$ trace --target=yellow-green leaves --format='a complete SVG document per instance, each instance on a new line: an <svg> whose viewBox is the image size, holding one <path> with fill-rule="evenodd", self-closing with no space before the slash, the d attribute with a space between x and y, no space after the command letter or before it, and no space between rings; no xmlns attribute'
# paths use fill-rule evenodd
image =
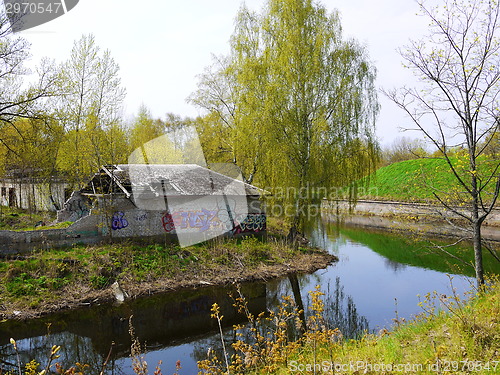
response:
<svg viewBox="0 0 500 375"><path fill-rule="evenodd" d="M209 120L203 125L204 144L216 148L218 161L233 162L242 168L244 177L274 193L271 204L279 204L289 219L296 219L311 199L297 199L298 191L305 189L330 189L361 177L372 167L376 149L373 137L374 120L378 111L377 95L374 85L375 72L368 60L365 49L353 40L343 40L338 12L328 13L325 7L310 0L269 0L261 13L255 13L243 7L237 16L235 30L231 38L231 52L229 56L217 59L216 65L202 76L199 90L191 97L194 103L208 110ZM280 194L286 199L274 200L280 191L295 191L291 194Z"/></svg>

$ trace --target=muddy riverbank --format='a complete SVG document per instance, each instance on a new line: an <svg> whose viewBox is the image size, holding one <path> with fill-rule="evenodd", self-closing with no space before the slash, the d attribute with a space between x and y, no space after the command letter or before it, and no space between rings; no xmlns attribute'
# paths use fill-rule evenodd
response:
<svg viewBox="0 0 500 375"><path fill-rule="evenodd" d="M336 261L336 257L320 249L301 248L296 251L284 248L280 250L262 250L262 245L258 245L256 249L236 247L232 250L227 247L211 256L210 252L191 250L188 256L186 251L173 257L183 256L183 261L176 265L162 276L158 268L143 272L143 264L140 273L133 269L134 265L126 264L121 254L117 255L116 248L96 250L90 247L88 252L92 254L89 261L76 261L69 270L67 259L80 258L79 254L66 254L64 263L54 260L49 262L43 259L23 260L2 260L2 275L4 289L0 295L0 320L15 319L21 320L35 318L61 311L87 307L114 302L118 303L123 299L132 299L147 295L171 292L189 288L193 289L211 286L220 286L251 281L265 281L292 273L310 273L326 267ZM53 269L59 267L68 275L59 282L66 285L59 287L50 286L57 280L48 268ZM113 275L104 286L96 285L95 280L104 280L107 273ZM256 251L262 251L257 262L247 255ZM110 262L118 269L115 273L107 268ZM42 279L47 280L43 285L38 281ZM140 264L136 259L135 267L139 268ZM16 290L17 283L23 283ZM88 274L95 272L93 276Z"/></svg>

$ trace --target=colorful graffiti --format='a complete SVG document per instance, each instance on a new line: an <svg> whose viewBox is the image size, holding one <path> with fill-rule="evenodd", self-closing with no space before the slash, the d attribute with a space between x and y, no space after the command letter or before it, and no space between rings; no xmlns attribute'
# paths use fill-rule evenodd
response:
<svg viewBox="0 0 500 375"><path fill-rule="evenodd" d="M234 234L265 231L266 229L266 215L261 213L242 215L237 215L233 218L235 225L227 221L227 212L224 210L211 210L203 209L199 211L177 211L173 213L165 212L162 217L162 224L164 229L167 233L171 233L175 228L180 229L198 229L199 232L204 232L212 228L218 228L224 226Z"/></svg>
<svg viewBox="0 0 500 375"><path fill-rule="evenodd" d="M212 227L219 227L220 222L217 216L217 210L212 210L202 209L199 211L177 211L172 214L166 212L162 218L162 224L166 232L171 232L176 227L180 229L184 229L195 228L202 232L209 230Z"/></svg>
<svg viewBox="0 0 500 375"><path fill-rule="evenodd" d="M202 209L201 211L183 211L174 213L174 223L178 224L178 219L180 216L180 228L184 229L189 228L198 228L200 232L207 231L211 227L215 227L219 226L219 221L217 215L217 211L213 210Z"/></svg>
<svg viewBox="0 0 500 375"><path fill-rule="evenodd" d="M162 217L162 225L164 229L167 233L171 233L174 229L175 228L173 219L171 214L169 213L171 212L165 212L163 216Z"/></svg>
<svg viewBox="0 0 500 375"><path fill-rule="evenodd" d="M120 211L114 213L112 220L111 226L112 230L117 230L125 228L129 225L128 221L124 218L124 213Z"/></svg>
<svg viewBox="0 0 500 375"><path fill-rule="evenodd" d="M266 231L266 215L263 213L256 213L254 214L248 214L245 218L236 225L233 230L233 234Z"/></svg>

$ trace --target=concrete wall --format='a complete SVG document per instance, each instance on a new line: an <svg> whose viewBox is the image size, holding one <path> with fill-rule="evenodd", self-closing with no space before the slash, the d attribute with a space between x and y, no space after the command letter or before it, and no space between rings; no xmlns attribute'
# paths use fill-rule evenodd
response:
<svg viewBox="0 0 500 375"><path fill-rule="evenodd" d="M86 216L90 213L92 206L92 202L89 197L82 195L80 192L76 191L71 194L69 199L60 207L62 207L57 213L57 221L60 222L70 221L75 222L81 218Z"/></svg>
<svg viewBox="0 0 500 375"><path fill-rule="evenodd" d="M103 227L103 235L108 235L113 238L130 238L150 236L163 236L167 234L181 234L190 236L193 241L203 241L228 231L233 235L266 232L266 217L260 206L260 199L249 197L213 197L209 196L197 197L181 197L169 198L168 204L145 204L138 207L127 198L116 199L106 207L108 222ZM100 203L99 207L104 207L104 203ZM165 209L168 205L169 212Z"/></svg>
<svg viewBox="0 0 500 375"><path fill-rule="evenodd" d="M398 216L407 218L411 220L418 220L427 217L441 218L443 216L451 218L458 218L458 216L447 210L443 206L426 204L401 202L382 201L360 200L354 205L345 200L333 201L323 200L322 207L334 212L338 210L342 213L351 213L355 215ZM493 210L484 224L492 226L500 226L500 209Z"/></svg>
<svg viewBox="0 0 500 375"><path fill-rule="evenodd" d="M99 199L92 204L89 198L80 194L73 194L62 211L57 213L60 221L75 221L71 226L65 229L26 231L0 231L0 254L11 254L46 248L69 246L80 243L89 244L105 241L136 240L146 243L153 242L169 242L176 241L178 236L185 235L192 244L213 238L227 232L226 235L237 236L252 234L264 234L266 230L266 215L261 209L260 200L255 197L222 197L218 199L203 197L179 197L168 201L169 212L165 209L166 205L148 203L139 207L129 199L123 196L108 200ZM231 207L231 212L236 212L235 217L229 217L227 206Z"/></svg>
<svg viewBox="0 0 500 375"><path fill-rule="evenodd" d="M13 254L29 252L33 250L47 249L57 247L71 246L77 244L92 244L101 241L102 237L99 230L99 217L90 215L79 220L69 227L62 229L39 230L27 231L10 231L6 230L0 231L0 254Z"/></svg>
<svg viewBox="0 0 500 375"><path fill-rule="evenodd" d="M400 231L404 231L413 230L430 234L452 236L457 236L459 230L455 227L447 223L443 216L452 219L458 219L459 217L446 210L442 207L435 205L400 202L395 202L360 200L353 206L346 200L332 201L323 200L322 205L322 216L330 221L337 221L352 225ZM482 231L483 237L491 240L500 241L500 209L494 209L483 226Z"/></svg>

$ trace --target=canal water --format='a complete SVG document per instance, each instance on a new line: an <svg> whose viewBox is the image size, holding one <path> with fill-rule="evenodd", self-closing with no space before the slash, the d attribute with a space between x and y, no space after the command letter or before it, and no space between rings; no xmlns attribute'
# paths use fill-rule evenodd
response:
<svg viewBox="0 0 500 375"><path fill-rule="evenodd" d="M186 290L129 301L120 305L106 305L58 314L26 323L16 322L0 322L0 359L4 366L17 360L8 339L13 336L17 341L22 362L35 358L42 362L53 345L62 345L60 362L70 365L87 362L93 370L89 373L99 373L113 341L113 353L105 371L110 374L133 374L130 352L130 320L137 337L146 349L145 359L152 373L160 360L163 374L172 374L179 359L182 367L178 374L197 374L197 361L205 359L208 348L218 348L221 344L216 321L210 318L210 308L215 301L220 305L228 344L234 336L231 325L245 321L232 307L233 300L226 293L234 287L221 288L209 287L195 290ZM365 331L373 332L394 326L394 319L409 319L423 311L418 305L426 293L436 291L441 294L451 294L453 287L460 295L471 289L473 282L471 269L450 267L428 244L438 246L442 242L423 239L415 240L405 236L356 228L340 227L333 223L318 221L309 226L308 236L314 245L325 249L339 258L338 262L313 274L297 275L301 295L306 311L309 305L308 293L319 284L325 295L326 314L330 327L339 327L345 337L355 337ZM250 311L256 313L275 308L283 295L293 295L290 278L286 277L265 283L244 284L240 289L248 302Z"/></svg>

